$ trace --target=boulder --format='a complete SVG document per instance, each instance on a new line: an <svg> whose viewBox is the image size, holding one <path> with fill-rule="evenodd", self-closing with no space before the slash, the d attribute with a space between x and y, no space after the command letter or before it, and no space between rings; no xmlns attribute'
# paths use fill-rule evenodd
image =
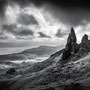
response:
<svg viewBox="0 0 90 90"><path fill-rule="evenodd" d="M17 70L16 72L15 68L10 68L6 73L6 74L11 75L16 75L17 74Z"/></svg>

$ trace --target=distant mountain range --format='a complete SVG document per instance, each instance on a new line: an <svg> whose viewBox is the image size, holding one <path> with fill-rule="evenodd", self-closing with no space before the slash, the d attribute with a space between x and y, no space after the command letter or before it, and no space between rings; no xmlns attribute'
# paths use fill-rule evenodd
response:
<svg viewBox="0 0 90 90"><path fill-rule="evenodd" d="M5 73L0 75L0 90L90 90L90 40L88 40L88 35L85 34L82 38L81 42L79 45L77 42L77 38L76 36L73 28L71 28L71 32L69 34L65 48L62 49L51 55L47 60L40 62L37 63L31 66L29 66L26 68L22 68L10 69ZM21 53L26 53L26 51L25 51ZM41 55L41 53L38 54ZM44 48L43 46L42 48ZM8 72L10 73L7 73Z"/></svg>
<svg viewBox="0 0 90 90"><path fill-rule="evenodd" d="M41 46L34 48L25 50L19 53L8 54L4 55L0 55L0 61L5 60L16 60L29 59L37 57L41 57L48 56L52 54L60 49L60 46L55 46L57 47L51 46Z"/></svg>

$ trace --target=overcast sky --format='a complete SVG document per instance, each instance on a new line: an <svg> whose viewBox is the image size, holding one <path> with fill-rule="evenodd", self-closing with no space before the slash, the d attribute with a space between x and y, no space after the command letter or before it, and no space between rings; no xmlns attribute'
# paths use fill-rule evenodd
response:
<svg viewBox="0 0 90 90"><path fill-rule="evenodd" d="M26 47L30 47L42 45L65 45L66 39L70 30L71 27L74 27L76 34L78 38L78 44L84 34L88 34L90 36L90 6L87 1L88 0L81 1L83 0L0 0L0 48L7 48Z"/></svg>

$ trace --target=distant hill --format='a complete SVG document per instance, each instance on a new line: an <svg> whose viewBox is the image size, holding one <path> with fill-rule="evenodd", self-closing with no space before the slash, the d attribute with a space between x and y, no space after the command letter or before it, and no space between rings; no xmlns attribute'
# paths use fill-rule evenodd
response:
<svg viewBox="0 0 90 90"><path fill-rule="evenodd" d="M22 52L19 54L32 54L40 56L48 56L52 54L56 51L59 51L57 50L61 48L58 46L55 47L51 46L40 46L40 47L29 49Z"/></svg>
<svg viewBox="0 0 90 90"><path fill-rule="evenodd" d="M29 59L37 57L41 57L48 56L52 54L60 49L60 46L52 47L54 46L41 46L34 48L25 50L19 53L8 54L4 55L0 55L0 59L1 61L4 60L16 60Z"/></svg>

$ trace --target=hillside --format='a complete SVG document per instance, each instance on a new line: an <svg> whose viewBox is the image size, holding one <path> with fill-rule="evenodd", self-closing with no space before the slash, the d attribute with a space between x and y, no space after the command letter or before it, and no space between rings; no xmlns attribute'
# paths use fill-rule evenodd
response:
<svg viewBox="0 0 90 90"><path fill-rule="evenodd" d="M5 73L0 75L1 79L0 80L0 89L3 90L90 90L90 40L88 40L88 35L85 34L82 38L81 43L79 44L77 43L77 39L73 28L71 28L71 32L69 34L65 48L56 52L56 53L51 55L48 59L42 62L37 63L31 66L26 67L28 68L16 69L17 73L15 71L15 74L9 74Z"/></svg>
<svg viewBox="0 0 90 90"><path fill-rule="evenodd" d="M24 50L23 52L10 54L4 55L0 55L0 61L7 60L5 61L10 60L18 60L27 59L31 59L37 57L43 57L48 56L52 54L57 51L59 51L57 50L61 47L57 46L56 47L50 46L40 46L35 48Z"/></svg>

